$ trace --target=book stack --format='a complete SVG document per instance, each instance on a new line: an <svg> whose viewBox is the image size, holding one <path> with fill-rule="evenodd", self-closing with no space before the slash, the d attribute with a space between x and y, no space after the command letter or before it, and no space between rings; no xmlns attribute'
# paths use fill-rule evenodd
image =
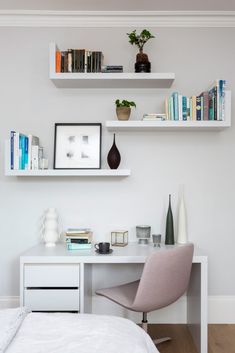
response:
<svg viewBox="0 0 235 353"><path fill-rule="evenodd" d="M147 113L149 114L144 114L142 120L145 121L162 121L166 120L166 114L160 113L161 114L155 113Z"/></svg>
<svg viewBox="0 0 235 353"><path fill-rule="evenodd" d="M92 245L91 243L92 241L92 233L90 229L88 228L69 228L65 233L65 238L68 250L86 250L91 249Z"/></svg>
<svg viewBox="0 0 235 353"><path fill-rule="evenodd" d="M42 148L40 148L39 143L39 138L35 136L31 135L26 135L15 131L11 131L10 136L10 168L13 170L35 170L39 169L39 161L41 157L42 152Z"/></svg>
<svg viewBox="0 0 235 353"><path fill-rule="evenodd" d="M209 90L204 92L197 96L195 95L189 98L178 93L179 92L174 92L170 97L165 99L165 105L166 115L168 120L181 120L185 121L190 120L200 121L205 120L214 120L223 121L225 117L226 81L224 80L216 80L215 82Z"/></svg>
<svg viewBox="0 0 235 353"><path fill-rule="evenodd" d="M121 65L103 65L102 68L101 72L102 71L104 73L122 73L123 71L123 66Z"/></svg>
<svg viewBox="0 0 235 353"><path fill-rule="evenodd" d="M103 61L103 55L101 51L91 51L83 49L69 49L66 51L62 51L56 50L56 72L59 73L67 72L74 73L82 73L101 72L101 69Z"/></svg>

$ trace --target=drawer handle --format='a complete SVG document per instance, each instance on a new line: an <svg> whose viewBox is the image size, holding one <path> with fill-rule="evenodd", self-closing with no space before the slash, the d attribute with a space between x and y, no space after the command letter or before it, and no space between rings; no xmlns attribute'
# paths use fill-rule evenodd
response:
<svg viewBox="0 0 235 353"><path fill-rule="evenodd" d="M79 287L26 287L27 290L78 290Z"/></svg>

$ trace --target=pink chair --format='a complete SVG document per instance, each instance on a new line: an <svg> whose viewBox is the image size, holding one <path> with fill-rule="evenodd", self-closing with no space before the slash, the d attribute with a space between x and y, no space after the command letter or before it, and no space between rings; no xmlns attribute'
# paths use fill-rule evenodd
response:
<svg viewBox="0 0 235 353"><path fill-rule="evenodd" d="M147 258L140 280L110 288L102 289L96 291L96 294L103 296L130 310L138 312L143 312L142 328L147 332L148 324L147 317L147 313L167 306L174 302L182 296L187 289L190 277L194 247L192 243L185 245L173 247L167 247L158 251L158 250ZM155 345L171 339L169 337L154 340Z"/></svg>

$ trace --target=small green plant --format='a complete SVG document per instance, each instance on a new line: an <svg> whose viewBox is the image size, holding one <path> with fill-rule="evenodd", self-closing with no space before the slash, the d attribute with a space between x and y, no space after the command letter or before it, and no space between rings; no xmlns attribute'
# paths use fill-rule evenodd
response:
<svg viewBox="0 0 235 353"><path fill-rule="evenodd" d="M144 46L149 39L156 38L146 29L145 29L139 34L137 34L135 30L130 33L127 33L127 34L129 38L129 43L133 44L131 45L136 45L139 49L141 53L143 51Z"/></svg>
<svg viewBox="0 0 235 353"><path fill-rule="evenodd" d="M115 101L116 107L136 107L136 103L132 101L123 100L121 101L118 99Z"/></svg>

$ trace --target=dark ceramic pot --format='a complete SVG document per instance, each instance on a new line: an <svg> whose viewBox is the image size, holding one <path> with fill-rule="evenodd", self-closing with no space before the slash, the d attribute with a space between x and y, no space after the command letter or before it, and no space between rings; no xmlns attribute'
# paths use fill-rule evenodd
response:
<svg viewBox="0 0 235 353"><path fill-rule="evenodd" d="M115 133L113 139L113 144L108 154L107 159L108 164L111 170L112 169L117 169L119 167L121 159L120 153L116 145L115 140Z"/></svg>

